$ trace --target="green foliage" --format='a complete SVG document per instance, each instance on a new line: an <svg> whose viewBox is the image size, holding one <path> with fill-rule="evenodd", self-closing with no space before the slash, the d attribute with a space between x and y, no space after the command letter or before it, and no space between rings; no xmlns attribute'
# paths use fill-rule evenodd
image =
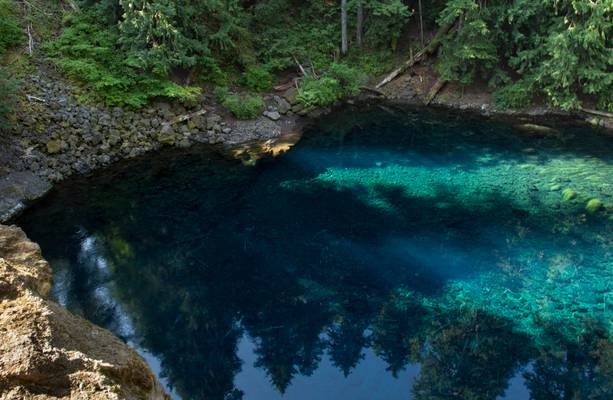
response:
<svg viewBox="0 0 613 400"><path fill-rule="evenodd" d="M8 49L18 44L23 38L23 29L15 12L15 8L16 6L12 0L0 0L0 56L4 54Z"/></svg>
<svg viewBox="0 0 613 400"><path fill-rule="evenodd" d="M0 58L4 55L6 51L15 46L23 39L23 31L18 17L14 11L16 6L12 0L0 0ZM16 91L17 83L15 79L9 76L5 68L0 65L0 129L7 128L10 124L10 115L14 110L16 102Z"/></svg>
<svg viewBox="0 0 613 400"><path fill-rule="evenodd" d="M262 97L257 95L245 94L234 94L230 93L227 87L216 87L214 90L214 94L218 102L227 109L237 118L243 120L252 119L257 117L262 113L264 106Z"/></svg>
<svg viewBox="0 0 613 400"><path fill-rule="evenodd" d="M324 106L330 105L342 97L343 93L340 83L334 78L324 76L321 79L307 78L300 89L298 100L305 105L309 107Z"/></svg>
<svg viewBox="0 0 613 400"><path fill-rule="evenodd" d="M241 83L247 88L257 92L262 92L271 89L273 84L273 76L270 71L268 67L264 65L256 65L258 66L247 67L245 72L243 74Z"/></svg>
<svg viewBox="0 0 613 400"><path fill-rule="evenodd" d="M552 104L563 109L572 109L581 106L580 96L587 94L601 97L613 91L613 44L610 39L613 34L613 3L606 1L595 2L587 0L542 1L530 3L525 0L517 0L502 14L507 18L511 31L510 40L517 50L513 53L508 49L509 65L517 71L535 82L536 88L544 93Z"/></svg>
<svg viewBox="0 0 613 400"><path fill-rule="evenodd" d="M448 0L445 8L439 17L440 25L456 21L457 30L449 35L442 44L442 56L436 68L444 79L470 84L477 75L488 79L498 73L497 67L509 68L519 75L521 83L499 90L497 96L500 103L506 106L524 105L536 92L544 94L552 105L567 110L579 108L586 95L598 100L601 108L606 109L610 107L610 94L613 90L613 29L613 3L609 1L571 0L535 0L491 1L485 6L470 0Z"/></svg>
<svg viewBox="0 0 613 400"><path fill-rule="evenodd" d="M259 1L253 8L251 26L258 61L266 64L277 70L295 66L294 57L308 65L312 64L315 69L324 69L338 59L340 36L340 11L339 2L332 2L325 0L316 0L298 3L286 0ZM364 9L364 42L369 49L381 54L381 49L389 48L391 43L397 40L406 26L412 11L400 0L370 0L362 2ZM349 0L349 20L350 40L353 40L355 28L355 16L357 1Z"/></svg>
<svg viewBox="0 0 613 400"><path fill-rule="evenodd" d="M244 25L247 21L243 8L238 0L205 0L196 2L188 0L119 0L123 13L123 17L119 24L120 35L119 40L123 47L131 52L134 64L159 74L171 72L175 68L192 69L213 69L218 59L246 60L250 52L249 37Z"/></svg>
<svg viewBox="0 0 613 400"><path fill-rule="evenodd" d="M447 37L442 44L442 52L441 57L437 65L437 69L442 79L449 81L456 81L463 85L469 85L473 82L478 73L486 73L493 70L498 60L496 46L493 40L493 36L485 20L487 13L480 9L473 0L450 0L440 16L439 21L441 25L450 23L460 17L463 23L456 33Z"/></svg>
<svg viewBox="0 0 613 400"><path fill-rule="evenodd" d="M338 81L343 91L343 95L349 95L354 96L358 94L360 90L360 86L364 84L366 77L364 73L344 63L335 63L330 66L326 73L326 75Z"/></svg>
<svg viewBox="0 0 613 400"><path fill-rule="evenodd" d="M340 16L337 4L330 4L322 0L317 0L305 2L298 6L287 0L269 0L259 2L254 6L251 27L253 33L258 61L266 63L274 69L279 70L295 66L294 57L299 60L312 62L317 67L325 66L332 61L340 43L339 20Z"/></svg>
<svg viewBox="0 0 613 400"><path fill-rule="evenodd" d="M392 42L392 48L395 48L395 44L402 32L406 27L408 20L412 13L407 5L401 0L371 0L364 2L365 10L371 17L368 22L365 32L365 39L372 47L381 47Z"/></svg>
<svg viewBox="0 0 613 400"><path fill-rule="evenodd" d="M8 76L4 68L0 66L0 99L2 99L0 102L0 129L7 128L10 124L10 115L14 110L17 99L16 98L17 83L16 80Z"/></svg>
<svg viewBox="0 0 613 400"><path fill-rule="evenodd" d="M311 107L327 106L342 98L349 96L358 95L360 86L366 81L366 76L359 71L345 64L340 63L338 64L332 64L322 77L318 79L311 77L307 77L301 86L299 91L298 100L306 106Z"/></svg>
<svg viewBox="0 0 613 400"><path fill-rule="evenodd" d="M525 80L521 80L499 88L499 89L494 92L494 98L497 106L503 109L518 109L526 107L532 103L533 93L533 83Z"/></svg>
<svg viewBox="0 0 613 400"><path fill-rule="evenodd" d="M199 92L197 88L181 86L172 82L165 75L141 69L136 55L117 47L120 35L117 29L105 27L98 24L95 13L69 16L66 20L66 28L58 39L48 44L46 48L51 59L70 77L81 83L86 90L82 98L91 100L98 99L110 105L128 106L137 108L146 105L151 98L160 97L177 98L186 101L192 101Z"/></svg>
<svg viewBox="0 0 613 400"><path fill-rule="evenodd" d="M388 72L394 68L394 59L392 51L388 49L377 50L377 48L366 52L357 50L352 50L344 61L345 62L358 70L370 76L378 76Z"/></svg>
<svg viewBox="0 0 613 400"><path fill-rule="evenodd" d="M253 1L229 0L79 0L83 14L69 19L65 31L50 49L52 57L66 73L83 84L86 94L113 104L141 106L154 96L193 98L194 90L172 83L204 80L219 86L241 85L254 92L270 91L274 73L296 68L296 60L320 79L309 78L302 85L301 98L305 104L328 104L355 91L345 77L334 75L340 58L340 3L328 0L263 0ZM423 1L425 28L452 23L453 27L443 39L436 68L442 79L468 85L479 79L495 88L498 105L505 107L522 107L536 96L544 96L552 105L565 109L579 108L585 99L596 101L601 109L612 110L613 74L613 3L609 0L434 0ZM409 28L418 22L414 14L418 2L402 0L348 0L349 55L342 59L343 64L372 75L382 74L391 68L397 43L410 43ZM13 0L0 0L0 51L21 34L11 17ZM357 11L360 4L363 11L363 47L356 46ZM508 76L513 76L518 81L510 84Z"/></svg>
<svg viewBox="0 0 613 400"><path fill-rule="evenodd" d="M613 112L613 91L610 92L601 94L598 100L598 107L602 110L609 112Z"/></svg>

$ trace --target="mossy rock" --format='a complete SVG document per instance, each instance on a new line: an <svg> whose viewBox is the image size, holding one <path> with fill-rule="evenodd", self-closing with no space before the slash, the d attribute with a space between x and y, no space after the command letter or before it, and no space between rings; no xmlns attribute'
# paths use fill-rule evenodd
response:
<svg viewBox="0 0 613 400"><path fill-rule="evenodd" d="M61 150L61 142L57 140L51 140L46 143L47 152L50 154L56 154L60 152Z"/></svg>
<svg viewBox="0 0 613 400"><path fill-rule="evenodd" d="M599 199L592 199L587 202L587 203L585 208L587 212L591 213L595 213L603 208L603 202Z"/></svg>
<svg viewBox="0 0 613 400"><path fill-rule="evenodd" d="M562 193L563 198L565 201L569 201L574 199L577 197L577 193L571 189L569 188L565 189L564 189Z"/></svg>
<svg viewBox="0 0 613 400"><path fill-rule="evenodd" d="M170 125L166 124L164 124L157 137L158 142L163 145L167 145L174 146L177 140L177 136L173 129Z"/></svg>

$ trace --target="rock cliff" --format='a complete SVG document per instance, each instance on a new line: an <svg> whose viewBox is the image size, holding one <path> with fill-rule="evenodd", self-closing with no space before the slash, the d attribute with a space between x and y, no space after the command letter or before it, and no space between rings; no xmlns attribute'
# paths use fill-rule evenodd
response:
<svg viewBox="0 0 613 400"><path fill-rule="evenodd" d="M0 226L0 400L25 399L127 399L169 399L162 387L146 364L139 355L111 333L72 314L58 304L46 298L51 286L51 270L47 262L43 259L38 245L28 240L23 231L17 227Z"/></svg>

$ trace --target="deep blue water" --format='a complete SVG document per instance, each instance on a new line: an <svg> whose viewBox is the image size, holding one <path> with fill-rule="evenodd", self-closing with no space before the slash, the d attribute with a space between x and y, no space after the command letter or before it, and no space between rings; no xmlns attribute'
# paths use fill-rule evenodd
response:
<svg viewBox="0 0 613 400"><path fill-rule="evenodd" d="M138 349L177 399L386 399L612 399L613 387L613 256L613 139L584 127L560 125L555 133L530 133L503 123L457 114L375 107L338 112L306 130L303 139L288 153L260 160L254 167L208 147L149 155L88 177L67 181L17 221L40 246L55 271L54 297L71 310L107 328ZM585 205L597 198L603 206L589 212Z"/></svg>

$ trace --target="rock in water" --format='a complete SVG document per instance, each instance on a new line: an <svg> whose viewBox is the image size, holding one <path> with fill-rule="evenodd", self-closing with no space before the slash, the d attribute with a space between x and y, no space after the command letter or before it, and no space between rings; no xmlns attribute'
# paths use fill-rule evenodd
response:
<svg viewBox="0 0 613 400"><path fill-rule="evenodd" d="M164 400L170 399L149 368L139 355L111 333L72 314L58 304L45 299L51 286L51 270L47 262L43 259L38 245L31 242L19 228L0 225L0 329L2 336L0 343L0 399L7 400L35 399L39 400L82 399L105 400L131 399Z"/></svg>
<svg viewBox="0 0 613 400"><path fill-rule="evenodd" d="M534 124L530 123L527 123L514 126L519 130L527 132L540 134L545 135L557 135L558 131L555 129L547 126Z"/></svg>
<svg viewBox="0 0 613 400"><path fill-rule="evenodd" d="M590 199L586 205L586 210L590 213L594 213L598 211L603 208L603 202L599 199Z"/></svg>
<svg viewBox="0 0 613 400"><path fill-rule="evenodd" d="M564 189L562 193L563 198L565 201L569 201L574 199L577 197L577 193L571 189L569 188L565 189Z"/></svg>

